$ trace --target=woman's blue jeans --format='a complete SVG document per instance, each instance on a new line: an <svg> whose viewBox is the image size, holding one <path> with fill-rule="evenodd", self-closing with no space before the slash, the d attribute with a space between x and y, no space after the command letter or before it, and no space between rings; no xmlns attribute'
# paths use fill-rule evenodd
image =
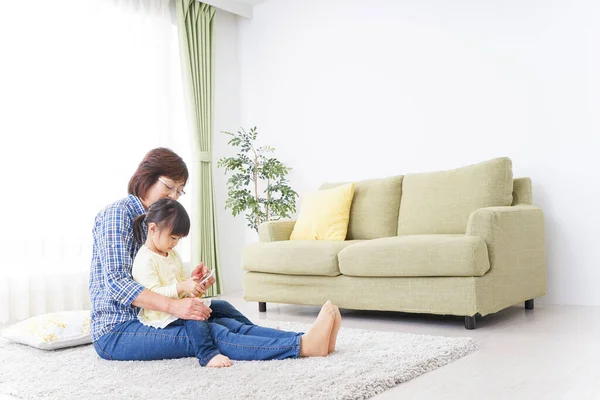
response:
<svg viewBox="0 0 600 400"><path fill-rule="evenodd" d="M303 333L287 332L255 325L226 301L213 300L211 304L211 317L206 321L178 320L163 329L158 329L146 326L135 320L122 323L114 327L112 331L98 339L94 344L96 351L100 357L110 360L151 360L189 357L196 356L203 367L213 357L220 353L234 360L261 360L282 359L300 356L300 341Z"/></svg>

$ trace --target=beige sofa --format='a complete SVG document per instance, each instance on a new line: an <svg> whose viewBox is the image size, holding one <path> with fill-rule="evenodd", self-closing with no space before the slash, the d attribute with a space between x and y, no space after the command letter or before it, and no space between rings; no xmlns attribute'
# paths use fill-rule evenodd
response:
<svg viewBox="0 0 600 400"><path fill-rule="evenodd" d="M342 308L364 310L382 310L464 316L466 329L475 329L475 315L485 316L525 301L525 309L533 309L533 299L546 294L546 263L543 214L540 208L532 205L532 187L530 178L513 179L511 159L498 158L448 171L411 174L356 182L346 241L289 241L295 222L291 220L268 222L259 226L259 243L247 245L243 250L242 265L245 271L243 285L244 300L259 302L259 310L266 311L266 302L310 305L320 305L329 299ZM322 189L326 189L343 183L323 184Z"/></svg>

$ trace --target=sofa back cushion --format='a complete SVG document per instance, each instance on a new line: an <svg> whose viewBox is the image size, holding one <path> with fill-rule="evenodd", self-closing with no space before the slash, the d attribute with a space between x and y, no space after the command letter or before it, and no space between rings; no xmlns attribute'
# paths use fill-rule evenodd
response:
<svg viewBox="0 0 600 400"><path fill-rule="evenodd" d="M365 240L385 237L396 236L398 227L398 217L402 187L403 176L395 176L386 178L365 180L354 183L354 195L351 208L347 235L346 240ZM345 183L324 183L320 189L326 189L338 186Z"/></svg>
<svg viewBox="0 0 600 400"><path fill-rule="evenodd" d="M512 163L509 158L502 157L452 170L425 173L407 174L404 178L402 186L402 197L400 206L398 228L398 235L419 234L448 234L465 233L468 220L471 213L479 208L495 206L511 206L513 198L513 184Z"/></svg>
<svg viewBox="0 0 600 400"><path fill-rule="evenodd" d="M517 178L513 180L513 200L512 205L525 204L532 205L532 184L531 179L527 177Z"/></svg>

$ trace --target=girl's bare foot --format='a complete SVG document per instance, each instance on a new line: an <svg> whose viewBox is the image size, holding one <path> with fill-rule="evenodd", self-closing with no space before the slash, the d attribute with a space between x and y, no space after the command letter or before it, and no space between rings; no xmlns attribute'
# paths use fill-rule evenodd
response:
<svg viewBox="0 0 600 400"><path fill-rule="evenodd" d="M338 307L334 305L333 306L333 307L335 311L335 316L334 325L333 325L331 334L328 347L328 354L331 354L335 350L337 335L341 326L342 320L341 314Z"/></svg>
<svg viewBox="0 0 600 400"><path fill-rule="evenodd" d="M329 342L335 319L335 309L331 301L327 301L322 307L320 313L308 332L301 337L300 352L300 357L313 356L325 356L328 354Z"/></svg>
<svg viewBox="0 0 600 400"><path fill-rule="evenodd" d="M211 359L206 366L209 367L215 368L228 367L232 365L231 361L228 357L221 354L218 354Z"/></svg>

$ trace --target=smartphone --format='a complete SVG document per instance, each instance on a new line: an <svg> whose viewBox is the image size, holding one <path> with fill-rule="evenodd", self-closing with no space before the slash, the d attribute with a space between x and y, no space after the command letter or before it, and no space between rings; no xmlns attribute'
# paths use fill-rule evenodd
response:
<svg viewBox="0 0 600 400"><path fill-rule="evenodd" d="M202 284L206 283L210 278L214 276L214 270L211 270L210 272L202 277L199 283Z"/></svg>

